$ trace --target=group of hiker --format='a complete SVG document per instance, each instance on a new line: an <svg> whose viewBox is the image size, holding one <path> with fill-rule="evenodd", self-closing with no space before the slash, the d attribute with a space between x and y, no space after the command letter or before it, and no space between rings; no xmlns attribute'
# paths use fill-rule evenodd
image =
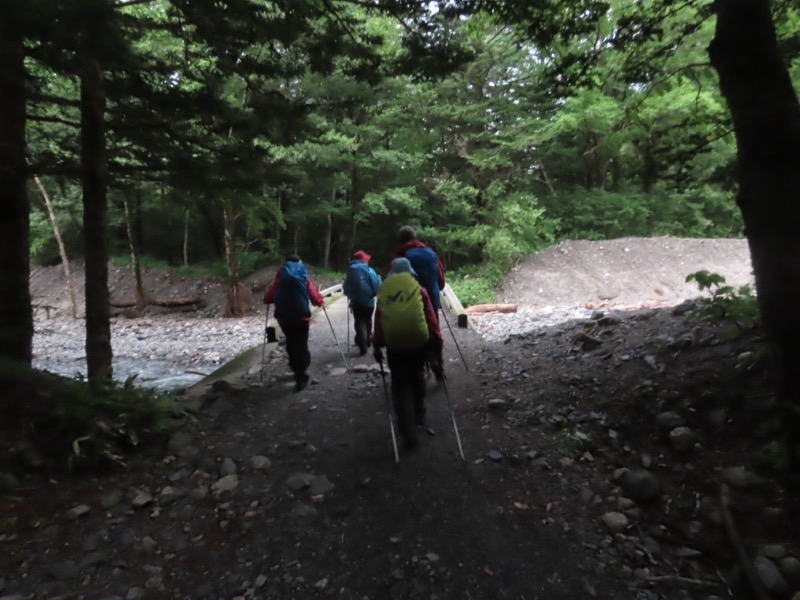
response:
<svg viewBox="0 0 800 600"><path fill-rule="evenodd" d="M413 447L417 442L415 427L424 423L425 407L425 368L429 367L438 382L444 380L442 353L443 339L439 323L441 292L445 285L444 267L436 253L417 238L415 230L410 226L402 226L398 233L399 246L396 250L383 280L369 264L371 257L360 249L351 258L343 285L354 323L355 344L363 356L371 345L374 357L383 368L383 347L391 376L392 397L399 427L407 447ZM299 256L290 254L262 299L265 305L275 304L275 317L285 337L289 364L295 378L295 391L304 389L309 379L307 372L310 362L308 340L311 305L323 308L324 300L313 285Z"/></svg>

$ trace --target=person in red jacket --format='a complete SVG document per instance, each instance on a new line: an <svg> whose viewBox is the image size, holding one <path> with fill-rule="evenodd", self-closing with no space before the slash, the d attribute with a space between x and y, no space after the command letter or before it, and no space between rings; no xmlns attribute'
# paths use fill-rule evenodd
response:
<svg viewBox="0 0 800 600"><path fill-rule="evenodd" d="M392 260L402 257L408 258L420 278L429 280L420 282L426 290L436 311L441 307L440 298L440 292L446 286L445 271L443 265L437 254L424 243L418 240L415 230L410 225L405 225L398 230L398 239L400 245L393 254ZM424 257L426 253L422 252L408 252L416 249L421 251L426 249L430 251L430 255L435 266L429 277L419 271L426 270L422 260L417 255ZM439 288L432 285L434 279ZM388 270L391 269L391 260Z"/></svg>
<svg viewBox="0 0 800 600"><path fill-rule="evenodd" d="M286 262L279 270L275 279L263 297L263 304L275 304L275 317L285 337L290 368L295 376L295 391L302 391L310 378L306 372L311 360L308 344L309 328L311 318L310 303L319 308L324 305L324 300L309 279L305 266L297 255L293 254L286 257Z"/></svg>
<svg viewBox="0 0 800 600"><path fill-rule="evenodd" d="M393 256L393 260L397 258L407 258L416 274L415 276L421 285L426 291L433 307L438 323L441 306L441 293L446 284L444 267L436 252L418 239L415 231L409 224L399 228L398 237L400 244ZM432 349L429 353L428 362L437 381L443 381L443 361L441 345L438 350Z"/></svg>

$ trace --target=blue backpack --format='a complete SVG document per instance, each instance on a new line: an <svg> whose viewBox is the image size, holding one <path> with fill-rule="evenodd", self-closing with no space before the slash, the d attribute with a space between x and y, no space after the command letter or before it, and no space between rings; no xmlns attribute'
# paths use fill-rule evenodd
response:
<svg viewBox="0 0 800 600"><path fill-rule="evenodd" d="M278 276L279 282L274 294L275 312L275 317L283 319L298 319L310 317L310 306L307 285L307 271L303 263L299 262L289 261L280 270Z"/></svg>
<svg viewBox="0 0 800 600"><path fill-rule="evenodd" d="M348 268L343 286L343 291L353 305L364 307L370 307L374 306L374 300L377 293L377 288L370 272L370 268L366 263L359 261L353 261Z"/></svg>
<svg viewBox="0 0 800 600"><path fill-rule="evenodd" d="M405 252L405 256L410 262L417 275L420 285L425 288L429 296L434 309L438 311L441 305L440 298L440 292L438 284L438 279L439 273L437 256L434 251L426 247L424 248L411 248Z"/></svg>

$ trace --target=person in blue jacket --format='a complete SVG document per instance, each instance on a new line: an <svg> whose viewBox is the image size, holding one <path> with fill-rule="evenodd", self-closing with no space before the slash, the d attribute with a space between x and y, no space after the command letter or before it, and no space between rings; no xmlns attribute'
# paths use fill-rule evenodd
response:
<svg viewBox="0 0 800 600"><path fill-rule="evenodd" d="M368 263L371 257L365 252L360 250L353 254L348 267L343 285L343 291L349 302L349 306L354 318L355 342L362 355L366 354L372 335L373 314L378 287L381 283L381 279Z"/></svg>

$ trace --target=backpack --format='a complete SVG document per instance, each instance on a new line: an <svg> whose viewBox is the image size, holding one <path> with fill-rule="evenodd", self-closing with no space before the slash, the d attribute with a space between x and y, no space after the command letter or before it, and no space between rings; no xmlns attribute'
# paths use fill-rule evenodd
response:
<svg viewBox="0 0 800 600"><path fill-rule="evenodd" d="M422 248L411 248L405 252L405 256L410 262L417 275L418 281L427 291L434 309L438 311L441 305L440 300L440 293L438 282L439 270L437 256L434 251L429 248L426 247Z"/></svg>
<svg viewBox="0 0 800 600"><path fill-rule="evenodd" d="M310 307L307 286L307 270L302 262L288 261L280 270L278 276L279 282L274 294L275 312L275 317L283 319L298 319L310 317Z"/></svg>
<svg viewBox="0 0 800 600"><path fill-rule="evenodd" d="M359 261L351 264L348 268L343 287L343 291L353 305L365 307L370 307L374 305L374 298L377 292L369 267L366 263Z"/></svg>
<svg viewBox="0 0 800 600"><path fill-rule="evenodd" d="M410 273L400 273L388 277L378 288L377 301L380 312L381 324L387 347L391 350L408 350L419 349L428 342L429 334L420 285Z"/></svg>

